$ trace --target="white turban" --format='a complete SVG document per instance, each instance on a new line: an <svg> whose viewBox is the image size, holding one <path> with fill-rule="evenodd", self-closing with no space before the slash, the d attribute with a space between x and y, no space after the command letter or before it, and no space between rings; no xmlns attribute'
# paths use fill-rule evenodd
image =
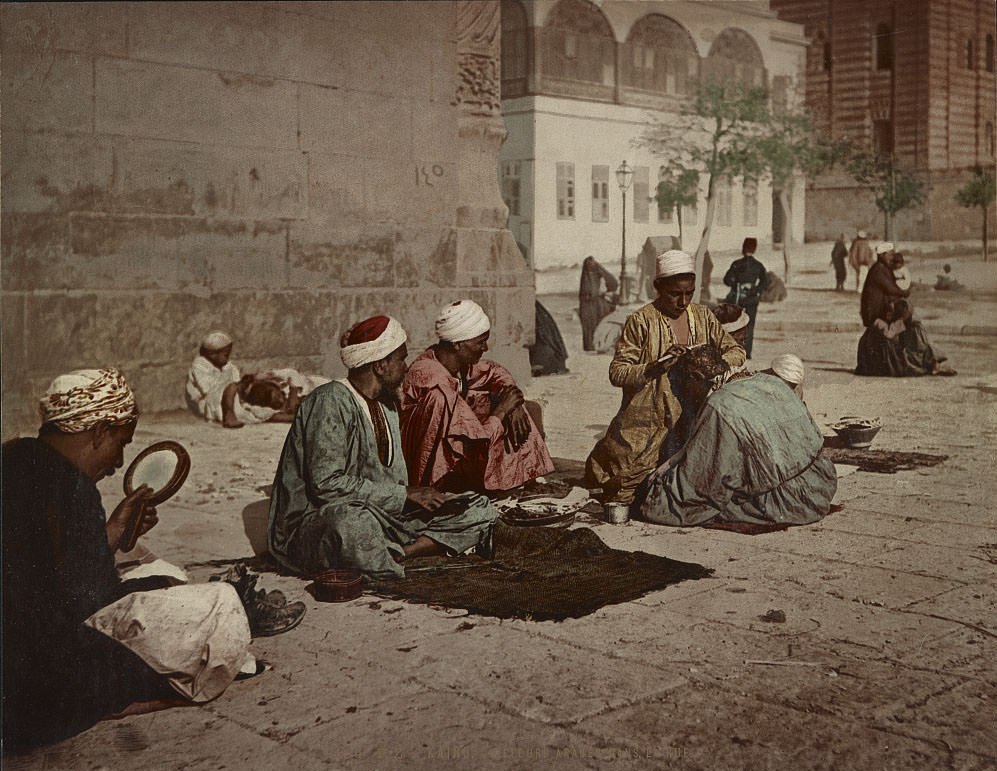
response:
<svg viewBox="0 0 997 771"><path fill-rule="evenodd" d="M119 371L113 368L77 370L54 379L38 404L42 424L51 423L65 433L81 433L92 429L102 422L118 425L126 424L138 418L138 412L132 391Z"/></svg>
<svg viewBox="0 0 997 771"><path fill-rule="evenodd" d="M857 237L860 238L867 238L867 232L863 230L859 230L857 233Z"/></svg>
<svg viewBox="0 0 997 771"><path fill-rule="evenodd" d="M470 340L490 331L490 322L488 317L480 306L472 300L464 299L442 307L435 323L435 333L440 340L455 343Z"/></svg>
<svg viewBox="0 0 997 771"><path fill-rule="evenodd" d="M695 273L695 258L680 250L674 249L665 252L659 255L656 260L656 278L664 278L677 275Z"/></svg>
<svg viewBox="0 0 997 771"><path fill-rule="evenodd" d="M215 330L206 335L201 342L201 347L208 351L218 351L232 345L233 341L231 337L223 331Z"/></svg>
<svg viewBox="0 0 997 771"><path fill-rule="evenodd" d="M730 322L722 324L724 330L731 334L744 328L750 323L749 315L745 312L742 312L736 319Z"/></svg>
<svg viewBox="0 0 997 771"><path fill-rule="evenodd" d="M341 360L349 370L383 359L407 341L407 335L401 324L391 317L381 315L373 317L357 323L350 327L340 338Z"/></svg>
<svg viewBox="0 0 997 771"><path fill-rule="evenodd" d="M799 385L803 382L805 374L805 369L802 361L798 356L791 354L782 354L773 359L770 366L774 373L783 380L794 385Z"/></svg>
<svg viewBox="0 0 997 771"><path fill-rule="evenodd" d="M876 246L876 254L883 254L894 250L895 248L894 243L890 242L884 242Z"/></svg>

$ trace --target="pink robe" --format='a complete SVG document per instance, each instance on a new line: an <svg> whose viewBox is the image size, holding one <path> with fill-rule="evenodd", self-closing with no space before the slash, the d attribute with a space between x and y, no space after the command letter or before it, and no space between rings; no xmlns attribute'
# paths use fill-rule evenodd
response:
<svg viewBox="0 0 997 771"><path fill-rule="evenodd" d="M514 488L553 470L553 464L543 438L530 418L531 432L524 444L512 452L506 452L503 439L505 431L501 421L490 414L493 403L502 389L516 384L506 368L488 360L481 360L469 370L465 397L460 394L461 383L436 359L434 350L430 347L413 362L403 382L401 410L402 445L411 484L454 490L505 490Z"/></svg>

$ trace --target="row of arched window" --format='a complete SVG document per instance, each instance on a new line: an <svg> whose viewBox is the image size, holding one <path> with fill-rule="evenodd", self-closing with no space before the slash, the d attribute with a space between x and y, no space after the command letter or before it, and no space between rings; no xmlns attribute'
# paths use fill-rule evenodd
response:
<svg viewBox="0 0 997 771"><path fill-rule="evenodd" d="M647 14L632 25L625 43L618 44L608 21L601 10L588 0L560 0L537 32L535 57L540 58L536 73L546 85L587 86L589 95L611 97L617 83L624 88L659 95L683 95L689 93L689 82L695 78L735 80L750 86L767 86L767 76L760 49L752 37L741 29L728 28L716 36L706 59L701 60L691 34L675 20L658 13ZM502 0L502 96L511 97L526 93L526 77L536 62L530 60L531 50L527 16L520 0Z"/></svg>

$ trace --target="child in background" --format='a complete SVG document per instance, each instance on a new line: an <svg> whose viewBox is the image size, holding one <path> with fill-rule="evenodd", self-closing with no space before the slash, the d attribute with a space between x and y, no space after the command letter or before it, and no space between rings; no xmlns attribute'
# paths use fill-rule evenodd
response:
<svg viewBox="0 0 997 771"><path fill-rule="evenodd" d="M893 274L897 285L900 289L905 291L910 289L911 284L911 280L909 272L904 263L904 255L900 252L896 252L892 264Z"/></svg>

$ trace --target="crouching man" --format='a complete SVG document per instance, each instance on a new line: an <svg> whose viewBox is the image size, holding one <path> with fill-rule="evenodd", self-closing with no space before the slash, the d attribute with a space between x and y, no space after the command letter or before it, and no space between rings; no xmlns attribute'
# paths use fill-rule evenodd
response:
<svg viewBox="0 0 997 771"><path fill-rule="evenodd" d="M639 516L653 523L678 526L700 525L712 521L796 525L816 522L828 514L838 484L834 464L821 453L823 438L802 400L800 390L805 370L799 358L789 353L775 358L770 369L726 384L708 398L710 381L722 370L718 353L708 346L684 355L674 367L673 377L682 379L690 402L698 392L698 404L692 407L697 414L688 442L649 477Z"/></svg>
<svg viewBox="0 0 997 771"><path fill-rule="evenodd" d="M302 401L284 444L271 495L268 534L269 552L284 566L306 576L331 568L351 568L376 578L403 577L401 562L407 557L436 554L457 554L489 543L497 512L486 497L473 494L450 498L432 488L408 484L409 476L402 452L397 403L398 390L406 373L407 335L399 323L388 316L375 316L352 326L341 338L341 358L349 371L346 378L320 386Z"/></svg>
<svg viewBox="0 0 997 771"><path fill-rule="evenodd" d="M134 396L117 369L79 370L55 379L40 402L42 425L37 438L20 438L4 444L2 453L3 665L3 752L16 752L67 738L116 713L146 711L185 702L205 702L219 695L238 674L256 672L256 663L248 649L251 635L274 634L292 628L305 612L304 606L255 590L255 576L244 576L238 587L226 581L204 585L176 585L176 579L158 576L123 581L116 571L114 554L132 517L142 517L141 533L156 525L156 512L143 502L151 491L145 485L122 501L106 519L96 483L122 465L124 447L131 442L138 420Z"/></svg>

